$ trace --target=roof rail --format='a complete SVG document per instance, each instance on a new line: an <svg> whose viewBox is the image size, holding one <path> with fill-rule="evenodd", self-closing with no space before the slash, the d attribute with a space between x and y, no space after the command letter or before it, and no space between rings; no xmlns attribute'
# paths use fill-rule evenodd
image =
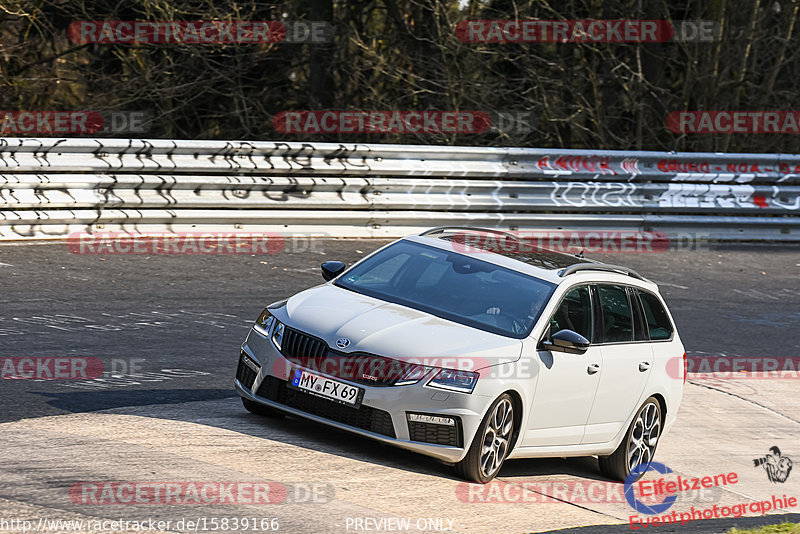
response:
<svg viewBox="0 0 800 534"><path fill-rule="evenodd" d="M586 270L596 270L620 273L645 281L646 279L635 271L626 267L601 263L578 263L565 268L558 272L560 277L564 277L573 273Z"/></svg>
<svg viewBox="0 0 800 534"><path fill-rule="evenodd" d="M433 234L443 233L447 231L453 230L465 232L480 233L490 233L503 235L517 241L519 240L517 236L509 232L500 230L483 228L462 226L440 226L425 231L419 234L419 236L429 236Z"/></svg>

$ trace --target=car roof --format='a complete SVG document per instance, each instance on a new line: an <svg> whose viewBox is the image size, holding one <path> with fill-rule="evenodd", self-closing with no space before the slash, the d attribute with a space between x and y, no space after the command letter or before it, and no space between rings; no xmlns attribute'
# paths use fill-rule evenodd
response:
<svg viewBox="0 0 800 534"><path fill-rule="evenodd" d="M509 248L502 245L490 246L482 248L472 242L466 243L455 236L464 235L464 231L481 232L489 232L496 235L503 234L515 239L514 235L492 230L472 229L453 227L452 231L437 231L442 228L430 230L419 235L411 235L402 239L427 245L479 259L542 279L557 285L593 281L635 285L658 293L656 284L642 277L631 269L546 249L526 250ZM483 243L498 243L494 240L487 240Z"/></svg>

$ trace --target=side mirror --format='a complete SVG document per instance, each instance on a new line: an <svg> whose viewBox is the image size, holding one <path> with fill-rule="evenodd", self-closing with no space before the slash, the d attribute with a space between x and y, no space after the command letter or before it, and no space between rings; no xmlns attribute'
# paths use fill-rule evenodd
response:
<svg viewBox="0 0 800 534"><path fill-rule="evenodd" d="M321 266L323 278L328 281L334 278L343 272L346 266L346 264L340 261L327 261L323 263L322 262Z"/></svg>
<svg viewBox="0 0 800 534"><path fill-rule="evenodd" d="M541 349L546 350L563 352L571 354L584 354L591 344L585 337L571 330L565 329L557 332L551 336L551 341L543 340L540 345Z"/></svg>

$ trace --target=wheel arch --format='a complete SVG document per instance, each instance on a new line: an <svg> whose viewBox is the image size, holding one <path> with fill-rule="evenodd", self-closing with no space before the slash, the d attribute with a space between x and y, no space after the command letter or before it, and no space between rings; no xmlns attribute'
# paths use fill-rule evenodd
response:
<svg viewBox="0 0 800 534"><path fill-rule="evenodd" d="M666 400L661 393L656 392L651 395L650 396L655 398L658 402L660 407L661 413L661 420L662 430L663 430L667 415L667 405Z"/></svg>
<svg viewBox="0 0 800 534"><path fill-rule="evenodd" d="M646 400L650 397L652 397L658 401L658 407L661 408L661 426L662 430L667 420L667 400L662 393L654 392L643 399ZM641 408L641 405L638 406Z"/></svg>
<svg viewBox="0 0 800 534"><path fill-rule="evenodd" d="M513 389L508 389L502 393L507 394L511 397L512 401L514 420L514 431L512 434L512 439L509 450L509 454L513 451L522 433L523 409L523 402L521 394L517 391Z"/></svg>

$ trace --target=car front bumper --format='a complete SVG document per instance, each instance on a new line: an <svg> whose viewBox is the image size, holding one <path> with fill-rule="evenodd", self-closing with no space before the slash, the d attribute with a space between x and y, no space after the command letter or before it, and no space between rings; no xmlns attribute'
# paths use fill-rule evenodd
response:
<svg viewBox="0 0 800 534"><path fill-rule="evenodd" d="M263 405L406 449L436 458L447 463L454 463L463 459L488 407L494 399L490 396L453 392L426 386L429 376L413 385L372 387L333 376L330 378L364 389L364 396L359 409L343 405L293 390L289 394L286 387L291 369L299 367L281 355L271 341L252 327L242 347L242 353L254 361L259 368L244 372L248 377L242 381L237 375L235 386L240 396ZM407 416L408 412L456 418L458 423L455 429L459 437L456 446L413 440ZM441 425L427 423L429 432L420 432L420 427L416 425L415 438L432 433L441 435L444 430ZM252 387L246 386L252 379Z"/></svg>

